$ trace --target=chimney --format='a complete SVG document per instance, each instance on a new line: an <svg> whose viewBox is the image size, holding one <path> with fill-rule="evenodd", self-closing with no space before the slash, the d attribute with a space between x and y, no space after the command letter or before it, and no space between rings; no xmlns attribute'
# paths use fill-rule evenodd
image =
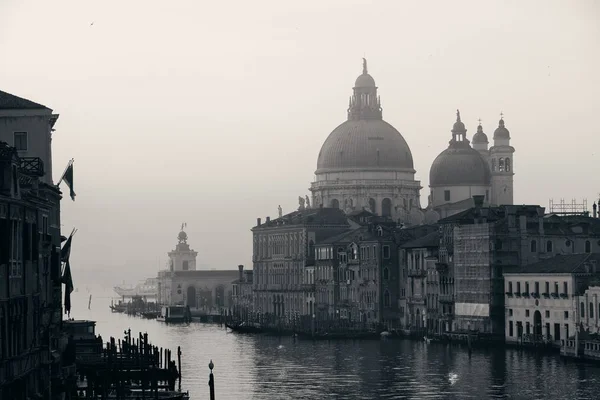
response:
<svg viewBox="0 0 600 400"><path fill-rule="evenodd" d="M239 275L239 281L242 282L243 280L243 270L244 266L242 265L238 265Z"/></svg>
<svg viewBox="0 0 600 400"><path fill-rule="evenodd" d="M475 208L480 209L483 205L484 200L485 196L483 195L474 195L473 198Z"/></svg>
<svg viewBox="0 0 600 400"><path fill-rule="evenodd" d="M545 209L542 207L538 207L537 210L538 218L539 230L539 234L543 236L544 234L544 217Z"/></svg>
<svg viewBox="0 0 600 400"><path fill-rule="evenodd" d="M269 223L270 221L270 216L267 216L266 219L266 223Z"/></svg>
<svg viewBox="0 0 600 400"><path fill-rule="evenodd" d="M261 226L261 218L257 218L257 226Z"/></svg>
<svg viewBox="0 0 600 400"><path fill-rule="evenodd" d="M597 218L597 205L594 201L593 206L593 218Z"/></svg>

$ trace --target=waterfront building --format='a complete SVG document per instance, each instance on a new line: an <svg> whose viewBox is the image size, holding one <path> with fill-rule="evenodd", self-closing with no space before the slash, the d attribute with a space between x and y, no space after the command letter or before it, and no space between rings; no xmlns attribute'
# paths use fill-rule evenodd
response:
<svg viewBox="0 0 600 400"><path fill-rule="evenodd" d="M236 317L247 321L252 315L254 311L253 304L253 270L244 270L244 265L239 265L238 268L239 274L238 279L234 281L232 285L233 295L233 313Z"/></svg>
<svg viewBox="0 0 600 400"><path fill-rule="evenodd" d="M174 250L169 252L168 269L159 271L157 279L157 303L164 305L187 305L194 312L205 313L230 311L233 306L233 297L232 283L238 276L238 270L198 270L196 262L197 252L190 248L187 242L189 235L182 228L177 237L178 242Z"/></svg>
<svg viewBox="0 0 600 400"><path fill-rule="evenodd" d="M432 275L437 260L439 245L439 232L434 231L401 245L401 270L406 271L405 277L407 281L406 288L406 318L404 326L410 331L419 332L433 324L431 320L437 313L437 306L433 302L439 299L437 275Z"/></svg>
<svg viewBox="0 0 600 400"><path fill-rule="evenodd" d="M47 392L52 380L60 383L60 360L62 299L61 294L60 245L61 241L57 211L61 195L58 189L41 181L45 173L40 159L20 158L16 149L0 141L0 254L0 281L5 282L0 287L0 398L23 399L30 395Z"/></svg>
<svg viewBox="0 0 600 400"><path fill-rule="evenodd" d="M303 200L298 210L271 220L269 216L264 223L258 217L256 226L252 228L253 238L253 277L254 311L262 315L281 317L297 315L307 315L312 316L315 312L315 290L314 283L317 278L315 274L315 246L327 238L348 230L350 226L344 212L338 208L309 208Z"/></svg>
<svg viewBox="0 0 600 400"><path fill-rule="evenodd" d="M440 265L451 265L454 289L453 330L475 330L495 336L505 335L503 267L516 266L522 267L559 254L565 254L581 252L597 252L600 247L600 219L591 218L585 215L545 215L543 206L514 206L486 207L483 202L484 196L475 196L476 207L454 215L440 221L445 232L443 240L445 249L440 251ZM448 250L448 243L452 243L450 254ZM449 231L453 236L450 242L448 236Z"/></svg>
<svg viewBox="0 0 600 400"><path fill-rule="evenodd" d="M366 209L381 216L390 217L395 221L408 222L412 210L418 214L420 207L419 193L421 188L419 181L415 180L415 173L411 151L404 137L391 125L383 120L381 103L373 77L368 73L366 59L363 63L363 73L356 79L347 112L347 120L334 129L325 141L318 155L315 179L310 188L313 205L343 209L347 213ZM414 219L418 220L418 215Z"/></svg>
<svg viewBox="0 0 600 400"><path fill-rule="evenodd" d="M448 148L438 155L432 164L430 171L430 209L434 210L443 218L472 207L471 198L477 195L484 196L484 203L496 205L513 205L513 157L514 149L510 144L510 134L505 125L504 119L500 119L498 128L494 131L494 145L488 150L488 140L480 123L474 136L472 146L466 135L467 129L461 119L460 113L457 109L457 118L451 131L452 135Z"/></svg>
<svg viewBox="0 0 600 400"><path fill-rule="evenodd" d="M588 288L591 283L600 282L600 254L579 253L558 255L526 266L504 268L505 310L505 338L507 343L523 344L532 343L549 342L558 347L567 339L572 338L579 329L592 333L598 333L598 325L597 308L599 304L598 290Z"/></svg>

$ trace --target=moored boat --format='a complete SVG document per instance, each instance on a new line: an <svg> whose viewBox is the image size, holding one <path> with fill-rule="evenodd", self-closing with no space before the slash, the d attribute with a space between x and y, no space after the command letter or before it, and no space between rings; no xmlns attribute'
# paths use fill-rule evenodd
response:
<svg viewBox="0 0 600 400"><path fill-rule="evenodd" d="M181 305L175 305L171 306L162 306L160 314L156 318L157 321L169 323L182 323L191 322L191 315L189 311L188 307Z"/></svg>
<svg viewBox="0 0 600 400"><path fill-rule="evenodd" d="M242 333L263 333L264 331L260 324L243 322L239 324L229 324L225 323L226 327L235 332Z"/></svg>

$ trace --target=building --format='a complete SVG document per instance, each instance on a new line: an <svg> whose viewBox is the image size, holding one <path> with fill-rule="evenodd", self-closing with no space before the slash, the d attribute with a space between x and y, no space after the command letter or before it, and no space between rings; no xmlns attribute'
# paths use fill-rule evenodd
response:
<svg viewBox="0 0 600 400"><path fill-rule="evenodd" d="M507 343L521 344L525 343L552 342L559 348L564 340L573 337L580 324L583 330L594 333L598 333L598 302L597 291L587 288L600 279L600 254L579 253L575 254L558 255L526 266L506 268L504 272L505 306L505 337Z"/></svg>
<svg viewBox="0 0 600 400"><path fill-rule="evenodd" d="M41 182L52 184L52 159L51 142L55 124L59 116L47 107L2 91L0 91L0 140L17 149L17 154L24 159L39 159L43 163L44 173L40 178Z"/></svg>
<svg viewBox="0 0 600 400"><path fill-rule="evenodd" d="M40 182L45 173L41 160L28 158L21 159L16 149L0 141L0 251L0 281L5 282L0 288L0 398L24 399L37 393L47 393L52 381L60 382L60 359L55 357L60 355L62 312L60 256L61 237L59 228L56 224L57 210L61 195L56 187ZM35 164L37 168L28 167Z"/></svg>
<svg viewBox="0 0 600 400"><path fill-rule="evenodd" d="M420 206L419 193L421 188L420 183L414 179L415 172L411 150L402 135L391 125L383 120L381 104L374 78L368 73L366 60L364 60L362 74L356 79L347 114L347 120L334 129L325 141L318 155L315 180L311 185L312 205L339 208L348 213L365 209L382 216L405 222L409 220L411 211L415 211L413 215L414 223L419 223L422 217L419 213Z"/></svg>
<svg viewBox="0 0 600 400"><path fill-rule="evenodd" d="M233 313L236 318L243 320L249 320L253 319L254 308L253 307L253 270L248 270L244 271L244 265L238 265L239 275L238 279L234 281L232 286L233 294Z"/></svg>
<svg viewBox="0 0 600 400"><path fill-rule="evenodd" d="M514 148L510 146L510 133L506 128L503 118L499 122L499 126L494 133L494 145L488 150L488 140L480 123L476 133L473 138L473 147L467 138L465 125L461 120L460 112L457 110L457 119L452 128L452 136L447 149L440 153L433 162L430 171L430 186L429 207L434 210L443 218L472 207L472 197L478 195L484 196L484 203L496 205L513 205L513 158Z"/></svg>
<svg viewBox="0 0 600 400"><path fill-rule="evenodd" d="M454 294L453 315L448 317L452 320L452 330L473 330L499 337L504 335L505 329L504 307L505 293L502 275L504 267L523 267L560 254L589 253L598 252L600 244L600 220L583 215L546 215L542 206L484 206L483 196L475 196L475 207L441 220L443 235L440 250L440 267L451 267L450 279L453 285Z"/></svg>
<svg viewBox="0 0 600 400"><path fill-rule="evenodd" d="M303 203L298 210L272 220L268 216L263 224L258 217L256 226L252 228L253 238L253 277L254 311L262 316L273 317L310 316L315 313L315 280L320 278L315 276L315 246L327 238L348 230L350 226L343 211L338 208L308 208Z"/></svg>
<svg viewBox="0 0 600 400"><path fill-rule="evenodd" d="M182 226L175 249L168 253L169 260L167 269L158 272L157 283L157 300L159 304L168 305L188 305L193 312L210 313L230 311L233 306L233 293L232 282L239 276L236 270L198 270L196 266L196 258L198 253L191 248L187 242L188 237Z"/></svg>

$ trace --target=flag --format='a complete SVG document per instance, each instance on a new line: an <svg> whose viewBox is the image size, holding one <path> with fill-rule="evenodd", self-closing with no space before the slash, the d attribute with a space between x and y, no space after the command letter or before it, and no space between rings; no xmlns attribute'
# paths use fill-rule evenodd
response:
<svg viewBox="0 0 600 400"><path fill-rule="evenodd" d="M74 191L74 175L73 164L73 160L71 160L61 179L62 180L64 180L67 184L70 190L70 196L73 201L74 201L76 195Z"/></svg>
<svg viewBox="0 0 600 400"><path fill-rule="evenodd" d="M65 313L70 314L71 307L71 303L70 294L74 290L69 260L72 240L73 234L77 231L73 230L71 234L63 246L61 250L61 262L65 262L65 267L61 278L61 282L65 284L65 295L64 299Z"/></svg>

